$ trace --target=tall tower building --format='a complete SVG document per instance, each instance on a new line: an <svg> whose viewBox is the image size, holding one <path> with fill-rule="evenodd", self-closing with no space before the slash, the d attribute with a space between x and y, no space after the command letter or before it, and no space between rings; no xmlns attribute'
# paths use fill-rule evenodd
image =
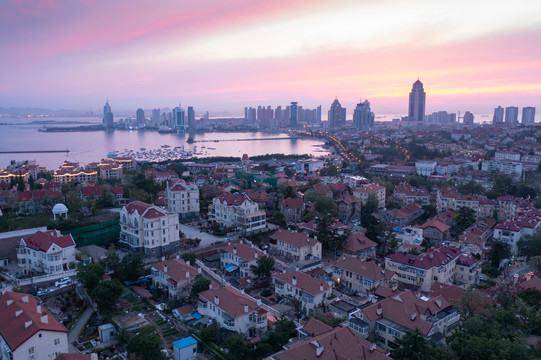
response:
<svg viewBox="0 0 541 360"><path fill-rule="evenodd" d="M412 120L416 122L422 122L424 121L426 101L426 94L424 90L423 85L418 79L413 85L412 90L409 95L409 104L408 117Z"/></svg>
<svg viewBox="0 0 541 360"><path fill-rule="evenodd" d="M173 112L173 122L175 130L179 130L183 131L186 130L187 126L185 119L185 110L179 105L179 106L174 108L172 114Z"/></svg>
<svg viewBox="0 0 541 360"><path fill-rule="evenodd" d="M374 120L375 116L373 112L372 113L370 107L370 103L367 99L363 102L361 101L354 110L353 115L353 126L363 131L369 130L374 127Z"/></svg>
<svg viewBox="0 0 541 360"><path fill-rule="evenodd" d="M526 125L527 124L534 124L535 122L535 116L536 108L534 107L523 107L522 116L522 124Z"/></svg>
<svg viewBox="0 0 541 360"><path fill-rule="evenodd" d="M188 128L191 129L195 129L195 113L192 105L187 108L188 124Z"/></svg>
<svg viewBox="0 0 541 360"><path fill-rule="evenodd" d="M330 109L328 112L328 118L329 130L333 131L345 127L346 113L346 108L342 108L342 107L338 99L335 99L331 105Z"/></svg>
<svg viewBox="0 0 541 360"><path fill-rule="evenodd" d="M106 129L110 129L114 128L114 121L113 114L111 110L111 108L107 100L105 105L104 108L104 113L102 121L102 126Z"/></svg>
<svg viewBox="0 0 541 360"><path fill-rule="evenodd" d="M316 121L317 123L321 123L322 110L322 106L320 104L316 109Z"/></svg>
<svg viewBox="0 0 541 360"><path fill-rule="evenodd" d="M152 126L157 127L159 127L161 119L160 110L159 108L155 109L152 110L151 118Z"/></svg>
<svg viewBox="0 0 541 360"><path fill-rule="evenodd" d="M505 110L505 121L506 125L511 126L516 126L518 123L518 107L516 107L510 106L512 107L506 107Z"/></svg>
<svg viewBox="0 0 541 360"><path fill-rule="evenodd" d="M466 111L464 114L463 119L463 125L473 125L474 123L474 116L470 111Z"/></svg>
<svg viewBox="0 0 541 360"><path fill-rule="evenodd" d="M289 108L290 110L290 128L295 129L298 127L298 102L291 102L291 104Z"/></svg>
<svg viewBox="0 0 541 360"><path fill-rule="evenodd" d="M493 122L493 124L500 124L504 122L504 108L500 106L498 106L498 107L494 109Z"/></svg>
<svg viewBox="0 0 541 360"><path fill-rule="evenodd" d="M136 122L138 126L144 125L145 121L145 117L144 110L140 108L136 110Z"/></svg>

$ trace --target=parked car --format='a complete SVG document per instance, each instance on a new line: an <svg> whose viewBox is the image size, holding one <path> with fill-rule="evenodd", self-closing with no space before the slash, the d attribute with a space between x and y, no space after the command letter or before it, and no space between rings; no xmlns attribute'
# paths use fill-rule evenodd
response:
<svg viewBox="0 0 541 360"><path fill-rule="evenodd" d="M55 286L58 287L64 287L71 284L71 278L67 277L65 277L55 282Z"/></svg>
<svg viewBox="0 0 541 360"><path fill-rule="evenodd" d="M51 291L48 289L40 289L38 290L36 295L39 296L41 296L49 293Z"/></svg>

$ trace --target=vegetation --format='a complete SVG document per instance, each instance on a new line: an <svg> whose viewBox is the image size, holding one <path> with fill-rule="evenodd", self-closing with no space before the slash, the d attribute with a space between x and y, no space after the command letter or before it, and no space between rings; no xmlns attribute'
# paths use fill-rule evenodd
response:
<svg viewBox="0 0 541 360"><path fill-rule="evenodd" d="M79 265L77 271L77 276L79 280L85 287L89 292L92 292L100 282L105 272L103 266L100 264L96 264L90 263L86 265Z"/></svg>
<svg viewBox="0 0 541 360"><path fill-rule="evenodd" d="M127 349L128 353L138 355L136 356L142 360L156 360L163 359L163 355L161 351L163 347L163 342L155 327L153 326L147 326L139 329L139 330L135 335L131 336L127 342Z"/></svg>
<svg viewBox="0 0 541 360"><path fill-rule="evenodd" d="M257 266L252 265L251 267L251 271L256 275L259 277L263 277L264 278L268 281L270 278L271 273L274 268L275 262L275 260L273 256L268 255L264 255L257 260Z"/></svg>
<svg viewBox="0 0 541 360"><path fill-rule="evenodd" d="M202 277L194 281L191 292L193 296L196 296L201 292L209 289L211 282L209 279Z"/></svg>
<svg viewBox="0 0 541 360"><path fill-rule="evenodd" d="M112 307L118 298L123 292L124 286L118 280L114 279L110 281L102 281L95 287L91 293L92 298L93 298L97 305L99 313L107 317L111 315Z"/></svg>

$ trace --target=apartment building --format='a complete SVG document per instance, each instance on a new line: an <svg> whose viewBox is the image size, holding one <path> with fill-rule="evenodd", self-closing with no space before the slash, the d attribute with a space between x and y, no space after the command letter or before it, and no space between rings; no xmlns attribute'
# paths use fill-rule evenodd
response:
<svg viewBox="0 0 541 360"><path fill-rule="evenodd" d="M300 232L282 229L280 229L270 236L270 252L284 259L295 263L304 264L320 260L322 255L322 245L320 241L310 237L304 233Z"/></svg>
<svg viewBox="0 0 541 360"><path fill-rule="evenodd" d="M273 281L275 288L275 295L280 296L287 296L292 297L300 301L300 310L305 314L307 314L319 305L323 303L331 296L332 288L327 284L319 280L299 271L281 274L273 276Z"/></svg>
<svg viewBox="0 0 541 360"><path fill-rule="evenodd" d="M199 192L198 186L194 183L188 182L182 179L177 179L175 180L167 181L166 190L167 207L170 212L177 213L180 221L189 221L198 220L200 215Z"/></svg>
<svg viewBox="0 0 541 360"><path fill-rule="evenodd" d="M69 269L69 263L76 263L75 252L75 248L76 244L71 235L62 235L58 230L50 230L46 231L39 231L31 235L22 238L17 249L18 266L24 269L25 274L43 273L50 274L61 273Z"/></svg>
<svg viewBox="0 0 541 360"><path fill-rule="evenodd" d="M259 209L259 205L250 199L246 194L232 193L225 191L218 197L214 198L212 203L209 206L209 221L218 224L222 227L227 228L233 228L247 233L251 233L263 231L266 227L266 216L265 211Z"/></svg>

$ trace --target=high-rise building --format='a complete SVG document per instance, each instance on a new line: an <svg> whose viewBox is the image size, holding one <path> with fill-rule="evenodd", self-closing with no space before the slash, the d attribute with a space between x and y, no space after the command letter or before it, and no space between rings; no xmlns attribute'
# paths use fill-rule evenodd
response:
<svg viewBox="0 0 541 360"><path fill-rule="evenodd" d="M354 110L353 115L353 126L363 131L369 130L374 127L374 120L375 116L373 112L372 113L370 107L370 103L367 99L363 102L361 101Z"/></svg>
<svg viewBox="0 0 541 360"><path fill-rule="evenodd" d="M173 111L173 119L174 127L176 130L180 130L182 131L187 129L187 126L185 116L185 110L179 105L179 106L174 108Z"/></svg>
<svg viewBox="0 0 541 360"><path fill-rule="evenodd" d="M316 121L317 123L321 123L322 110L322 106L321 105L316 108Z"/></svg>
<svg viewBox="0 0 541 360"><path fill-rule="evenodd" d="M138 126L144 125L145 121L145 117L144 110L140 108L136 110L136 122Z"/></svg>
<svg viewBox="0 0 541 360"><path fill-rule="evenodd" d="M331 105L330 109L328 112L328 126L330 131L336 130L345 127L346 113L346 108L343 108L338 100L339 99L335 99Z"/></svg>
<svg viewBox="0 0 541 360"><path fill-rule="evenodd" d="M413 121L418 122L422 122L424 121L426 101L426 94L424 90L423 85L418 79L413 85L412 90L409 95L409 106L408 117Z"/></svg>
<svg viewBox="0 0 541 360"><path fill-rule="evenodd" d="M463 125L473 125L474 123L474 116L470 111L466 111L464 114L463 119Z"/></svg>
<svg viewBox="0 0 541 360"><path fill-rule="evenodd" d="M291 104L289 108L290 110L290 128L295 129L298 127L298 102L291 102Z"/></svg>
<svg viewBox="0 0 541 360"><path fill-rule="evenodd" d="M160 124L161 114L160 116L160 111L159 107L157 110L156 108L152 110L151 120L153 128L154 127L158 127Z"/></svg>
<svg viewBox="0 0 541 360"><path fill-rule="evenodd" d="M511 106L505 108L505 123L509 126L516 126L518 123L518 107Z"/></svg>
<svg viewBox="0 0 541 360"><path fill-rule="evenodd" d="M111 108L107 100L105 105L104 108L104 113L102 121L102 126L107 129L111 129L114 128L114 121L113 114L111 110Z"/></svg>
<svg viewBox="0 0 541 360"><path fill-rule="evenodd" d="M493 122L493 124L500 124L504 122L504 108L500 106L498 106L498 107L494 109Z"/></svg>
<svg viewBox="0 0 541 360"><path fill-rule="evenodd" d="M534 107L523 107L522 116L522 124L534 124L535 122L535 116L536 108Z"/></svg>
<svg viewBox="0 0 541 360"><path fill-rule="evenodd" d="M188 122L188 128L190 129L194 129L195 127L195 113L192 105L187 108Z"/></svg>

